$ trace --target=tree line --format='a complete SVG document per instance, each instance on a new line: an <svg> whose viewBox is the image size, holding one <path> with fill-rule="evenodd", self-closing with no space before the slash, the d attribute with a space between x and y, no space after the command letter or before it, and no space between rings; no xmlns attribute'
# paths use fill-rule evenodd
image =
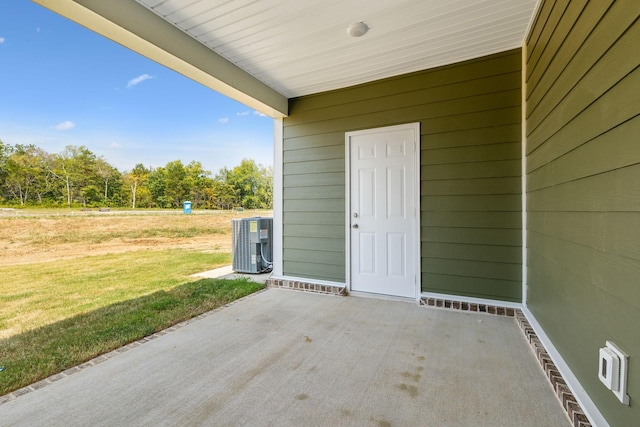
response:
<svg viewBox="0 0 640 427"><path fill-rule="evenodd" d="M140 162L132 170L122 172L84 146L68 146L60 153L52 154L34 145L9 145L0 141L0 205L9 206L76 207L177 208L181 208L184 201L191 201L194 208L209 209L229 209L240 207L251 209L270 209L273 205L273 175L271 167L265 167L250 159L245 159L233 169L223 168L214 176L210 171L205 170L200 162L193 161L186 165L179 160L170 161L163 167L146 167Z"/></svg>

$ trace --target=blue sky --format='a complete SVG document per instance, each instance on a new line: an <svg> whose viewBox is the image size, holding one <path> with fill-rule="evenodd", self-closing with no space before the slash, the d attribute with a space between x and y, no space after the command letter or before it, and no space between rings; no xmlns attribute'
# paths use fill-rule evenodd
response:
<svg viewBox="0 0 640 427"><path fill-rule="evenodd" d="M232 167L240 163L242 158L252 158L265 166L273 164L273 120L247 107L213 91L27 0L1 0L0 5L0 140L8 144L34 144L51 153L59 153L68 145L84 145L122 171L130 169L137 163L157 167L178 159L186 163L195 160L214 173L224 166Z"/></svg>

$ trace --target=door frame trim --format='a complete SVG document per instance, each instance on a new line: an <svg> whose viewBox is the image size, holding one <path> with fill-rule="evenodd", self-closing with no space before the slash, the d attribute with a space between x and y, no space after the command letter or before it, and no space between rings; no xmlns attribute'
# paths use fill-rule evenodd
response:
<svg viewBox="0 0 640 427"><path fill-rule="evenodd" d="M415 284L415 301L419 303L421 295L421 283L420 218L421 209L420 198L420 122L414 122L400 125L386 126L355 131L346 132L345 135L345 284L348 291L351 292L351 240L350 223L351 185L351 137L378 133L382 131L408 130L412 130L415 136L414 159L415 180L414 185L414 218L412 230L413 234L417 238L414 240ZM388 297L381 294L380 297Z"/></svg>

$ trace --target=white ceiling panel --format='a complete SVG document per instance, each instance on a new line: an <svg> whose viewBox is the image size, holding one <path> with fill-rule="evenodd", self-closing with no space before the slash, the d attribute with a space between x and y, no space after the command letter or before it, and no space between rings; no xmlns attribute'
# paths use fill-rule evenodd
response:
<svg viewBox="0 0 640 427"><path fill-rule="evenodd" d="M330 90L470 59L521 46L538 0L227 0L135 0L212 50L289 98ZM351 23L364 21L371 29L361 38L349 38L346 29Z"/></svg>

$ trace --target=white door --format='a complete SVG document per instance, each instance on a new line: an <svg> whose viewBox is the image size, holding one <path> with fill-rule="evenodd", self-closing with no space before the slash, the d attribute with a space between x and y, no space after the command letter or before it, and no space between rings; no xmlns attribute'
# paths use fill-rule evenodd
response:
<svg viewBox="0 0 640 427"><path fill-rule="evenodd" d="M413 124L346 133L348 157L349 190L347 220L350 263L350 290L380 294L414 298L416 294L417 247L418 235L416 213L417 184L416 173L416 158L418 150L419 132L418 124Z"/></svg>

